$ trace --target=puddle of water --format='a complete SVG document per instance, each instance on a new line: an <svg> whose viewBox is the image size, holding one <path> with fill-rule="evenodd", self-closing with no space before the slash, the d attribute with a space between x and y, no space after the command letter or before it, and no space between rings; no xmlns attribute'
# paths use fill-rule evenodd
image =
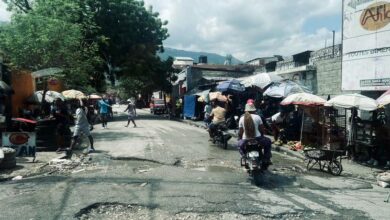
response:
<svg viewBox="0 0 390 220"><path fill-rule="evenodd" d="M217 166L208 166L206 167L200 167L192 168L192 170L204 172L234 172L234 169L233 168Z"/></svg>

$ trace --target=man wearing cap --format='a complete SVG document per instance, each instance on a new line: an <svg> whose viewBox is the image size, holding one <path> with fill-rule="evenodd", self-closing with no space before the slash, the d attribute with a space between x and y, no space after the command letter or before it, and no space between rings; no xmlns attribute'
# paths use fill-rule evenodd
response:
<svg viewBox="0 0 390 220"><path fill-rule="evenodd" d="M240 154L243 156L245 155L245 149L246 141L250 139L256 139L263 148L264 150L264 162L269 164L271 157L271 140L264 136L265 129L262 121L259 115L256 114L256 108L253 102L248 102L245 106L245 114L240 118L239 123L239 137L238 146Z"/></svg>

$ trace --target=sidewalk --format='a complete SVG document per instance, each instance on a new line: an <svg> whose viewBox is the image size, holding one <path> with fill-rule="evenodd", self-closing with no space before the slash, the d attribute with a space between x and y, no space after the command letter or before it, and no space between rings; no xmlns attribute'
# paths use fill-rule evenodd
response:
<svg viewBox="0 0 390 220"><path fill-rule="evenodd" d="M342 160L343 171L341 175L348 176L364 180L372 181L376 182L376 178L379 173L383 172L384 170L378 168L370 167L365 166L352 161L347 159ZM294 151L289 149L287 145L280 146L272 145L272 151L280 153L292 157L302 160L306 159L302 151ZM196 121L180 119L181 122L194 126L206 129L204 122L200 121ZM230 130L228 131L233 137L237 138L237 134L238 130ZM269 135L268 137L272 139Z"/></svg>
<svg viewBox="0 0 390 220"><path fill-rule="evenodd" d="M53 152L37 152L35 162L32 162L34 158L30 157L16 157L16 167L12 169L0 169L0 182L11 180L15 177L20 176L23 178L29 177L41 174L42 168L48 165L51 160L55 159L59 159L65 157L65 153L57 154L59 153Z"/></svg>

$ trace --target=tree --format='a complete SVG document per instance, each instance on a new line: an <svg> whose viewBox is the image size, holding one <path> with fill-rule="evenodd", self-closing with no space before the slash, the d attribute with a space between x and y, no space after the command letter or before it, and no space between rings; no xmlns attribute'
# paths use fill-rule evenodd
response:
<svg viewBox="0 0 390 220"><path fill-rule="evenodd" d="M7 4L9 9L20 13L26 13L31 10L32 10L32 5L33 1L31 0L3 0L3 2Z"/></svg>
<svg viewBox="0 0 390 220"><path fill-rule="evenodd" d="M50 67L58 67L63 68L66 75L66 83L73 88L85 90L92 90L90 86L96 77L101 81L95 69L101 61L98 55L98 46L93 40L89 40L85 36L93 32L96 28L91 22L92 15L81 8L79 4L74 3L74 1L53 0L49 1L41 0L34 1L34 9L29 5L23 8L18 7L17 12L13 15L11 23L0 30L0 46L4 52L9 58L13 66L17 68L24 69L37 70ZM13 5L18 6L25 1L9 1L12 9ZM98 85L98 81L94 84Z"/></svg>
<svg viewBox="0 0 390 220"><path fill-rule="evenodd" d="M154 12L152 7L146 9L143 1L133 0L81 0L77 1L71 0L3 0L15 14L10 26L2 32L0 38L6 39L5 43L0 44L18 66L23 66L34 69L51 65L55 65L67 68L69 76L74 76L77 72L77 77L68 78L72 85L83 82L89 78L89 83L95 87L102 87L105 74L110 79L112 84L119 80L123 88L129 92L130 87L136 89L131 92L140 91L153 91L153 86L162 85L151 82L151 78L165 78L165 75L156 75L160 70L161 62L155 53L163 51L163 42L168 36L168 31L164 26L168 23L161 21L158 13ZM11 39L12 34L17 34L19 40L13 43ZM26 61L27 54L34 55L34 60ZM55 48L61 48L60 53L56 53ZM28 47L20 49L22 45L29 45ZM32 49L33 53L25 53ZM84 79L79 82L79 76ZM66 30L63 34L60 30Z"/></svg>
<svg viewBox="0 0 390 220"><path fill-rule="evenodd" d="M105 62L105 69L114 85L115 79L124 76L139 75L138 71L145 68L141 66L149 65L155 59L157 51L163 51L163 42L168 36L168 31L164 26L168 22L162 22L158 13L153 12L152 8L145 9L143 1L129 0L102 0L100 1L88 0L88 8L95 12L94 18L94 22L99 26L99 30L95 36L104 36L104 39L99 41L99 52L101 57ZM121 71L114 71L119 69Z"/></svg>

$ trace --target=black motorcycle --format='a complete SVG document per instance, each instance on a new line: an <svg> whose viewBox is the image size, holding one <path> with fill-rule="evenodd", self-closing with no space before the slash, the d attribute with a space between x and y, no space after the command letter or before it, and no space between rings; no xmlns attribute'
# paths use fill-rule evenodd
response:
<svg viewBox="0 0 390 220"><path fill-rule="evenodd" d="M268 163L264 161L263 148L257 140L253 139L247 141L245 149L245 154L246 155L241 158L241 166L244 166L251 177L252 177L255 184L258 185L261 183L261 178L263 171L267 170L267 169L269 165Z"/></svg>
<svg viewBox="0 0 390 220"><path fill-rule="evenodd" d="M212 140L213 144L216 144L221 147L225 149L227 149L228 145L228 141L230 140L232 136L227 132L228 128L227 129L226 123L223 123L218 125L214 134L214 136Z"/></svg>

